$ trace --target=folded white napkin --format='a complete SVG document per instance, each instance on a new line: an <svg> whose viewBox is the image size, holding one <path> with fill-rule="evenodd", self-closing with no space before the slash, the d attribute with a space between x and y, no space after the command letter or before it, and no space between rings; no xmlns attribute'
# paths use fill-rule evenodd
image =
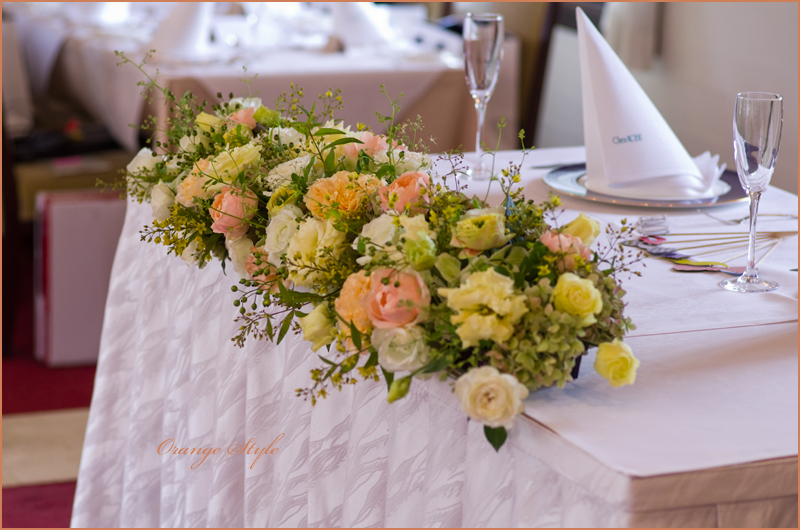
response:
<svg viewBox="0 0 800 530"><path fill-rule="evenodd" d="M577 16L587 170L586 185L593 192L629 198L677 200L714 197L728 190L727 185L719 181L722 171L716 165L718 158L706 153L693 160L644 91L581 9L577 7Z"/></svg>
<svg viewBox="0 0 800 530"><path fill-rule="evenodd" d="M389 23L389 12L369 2L337 2L331 4L333 15L333 35L343 42L346 47L377 45L389 43L396 37Z"/></svg>
<svg viewBox="0 0 800 530"><path fill-rule="evenodd" d="M153 37L149 47L156 50L156 59L196 59L207 55L210 49L210 31L214 6L214 2L180 2L175 4L172 10L160 24Z"/></svg>

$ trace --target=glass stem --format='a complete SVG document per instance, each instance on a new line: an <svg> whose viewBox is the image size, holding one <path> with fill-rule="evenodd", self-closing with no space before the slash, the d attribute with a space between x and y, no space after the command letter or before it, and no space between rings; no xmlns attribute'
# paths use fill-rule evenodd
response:
<svg viewBox="0 0 800 530"><path fill-rule="evenodd" d="M482 133L484 126L485 116L487 103L486 98L480 97L475 97L475 107L477 112L478 120L476 136L476 154L479 164L480 171L485 170L482 149Z"/></svg>
<svg viewBox="0 0 800 530"><path fill-rule="evenodd" d="M750 283L758 280L758 273L755 267L755 247L757 230L756 229L758 207L762 191L749 191L750 211L749 234L748 250L746 270L740 280Z"/></svg>

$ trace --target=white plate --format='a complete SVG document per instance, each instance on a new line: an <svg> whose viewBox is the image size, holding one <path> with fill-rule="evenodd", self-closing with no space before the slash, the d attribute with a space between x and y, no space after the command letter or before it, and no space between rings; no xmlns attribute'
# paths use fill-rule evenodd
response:
<svg viewBox="0 0 800 530"><path fill-rule="evenodd" d="M544 176L544 181L549 187L567 195L597 202L643 207L664 208L691 208L719 206L747 200L747 195L740 185L737 174L733 171L727 170L723 173L714 190L718 195L710 198L696 199L646 199L623 197L597 193L587 189L585 185L586 173L585 163L557 167Z"/></svg>

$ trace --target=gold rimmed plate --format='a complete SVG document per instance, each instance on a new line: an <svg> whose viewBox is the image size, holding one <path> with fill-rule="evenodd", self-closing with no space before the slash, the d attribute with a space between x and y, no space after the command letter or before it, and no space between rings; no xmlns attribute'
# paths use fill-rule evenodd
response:
<svg viewBox="0 0 800 530"><path fill-rule="evenodd" d="M722 182L720 195L714 197L698 199L642 199L623 197L619 197L597 193L590 190L585 186L586 174L586 167L585 163L557 167L544 176L544 182L553 189L566 195L596 202L632 206L657 208L692 209L707 207L721 206L739 202L747 201L747 194L741 187L736 172L727 169L720 178Z"/></svg>

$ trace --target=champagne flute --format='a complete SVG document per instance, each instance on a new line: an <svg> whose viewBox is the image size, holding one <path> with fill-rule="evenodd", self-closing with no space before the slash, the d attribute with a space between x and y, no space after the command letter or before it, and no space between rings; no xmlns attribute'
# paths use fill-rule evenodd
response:
<svg viewBox="0 0 800 530"><path fill-rule="evenodd" d="M756 92L745 92L736 95L733 125L735 162L741 186L748 193L750 202L750 219L749 240L746 270L741 277L720 282L720 286L728 290L740 292L766 292L776 290L780 286L775 282L760 278L755 267L755 245L758 205L762 194L766 189L772 176L780 144L783 110L783 97L777 94Z"/></svg>
<svg viewBox="0 0 800 530"><path fill-rule="evenodd" d="M503 54L504 25L502 16L497 14L476 14L468 13L464 22L463 29L464 52L466 81L471 95L474 100L478 118L478 124L476 136L476 147L475 162L467 172L468 177L475 180L488 180L491 176L491 170L486 168L482 150L482 132L484 125L486 107L495 87Z"/></svg>

